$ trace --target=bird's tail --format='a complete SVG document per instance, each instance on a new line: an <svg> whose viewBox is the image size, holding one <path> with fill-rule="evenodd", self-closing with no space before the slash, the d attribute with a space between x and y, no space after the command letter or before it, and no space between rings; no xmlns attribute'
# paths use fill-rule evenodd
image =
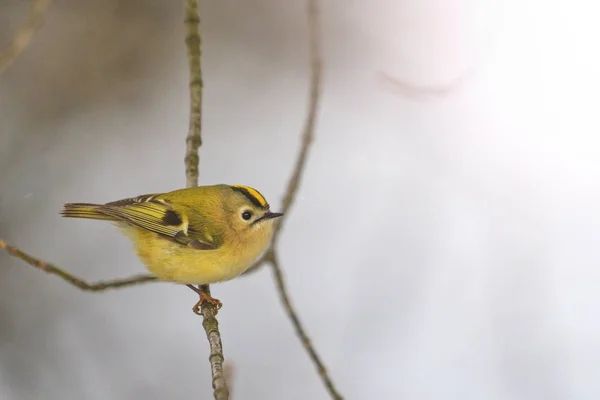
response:
<svg viewBox="0 0 600 400"><path fill-rule="evenodd" d="M104 220L116 221L117 219L102 212L101 209L104 206L99 204L83 203L69 203L64 205L61 215L65 217Z"/></svg>

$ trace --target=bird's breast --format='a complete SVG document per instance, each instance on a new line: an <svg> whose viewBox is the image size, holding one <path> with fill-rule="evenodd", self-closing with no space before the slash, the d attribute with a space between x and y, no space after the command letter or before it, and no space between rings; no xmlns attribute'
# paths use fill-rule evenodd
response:
<svg viewBox="0 0 600 400"><path fill-rule="evenodd" d="M269 244L270 237L268 234L253 241L245 241L235 237L225 241L222 246L214 250L200 250L179 244L148 231L136 229L133 239L139 257L148 269L152 273L162 280L186 284L207 284L230 280L246 271L263 252Z"/></svg>

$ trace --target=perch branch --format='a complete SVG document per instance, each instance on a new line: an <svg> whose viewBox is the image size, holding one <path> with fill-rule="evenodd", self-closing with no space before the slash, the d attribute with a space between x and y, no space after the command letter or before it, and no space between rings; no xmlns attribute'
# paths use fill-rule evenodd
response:
<svg viewBox="0 0 600 400"><path fill-rule="evenodd" d="M79 278L52 264L32 256L15 247L8 245L4 240L0 240L0 249L4 250L13 257L18 258L34 267L52 275L55 275L84 291L99 292L109 289L114 289L132 286L150 282L157 282L156 277L149 275L137 275L127 278L89 283Z"/></svg>
<svg viewBox="0 0 600 400"><path fill-rule="evenodd" d="M186 44L189 63L190 77L189 87L190 91L190 110L189 129L186 141L186 153L185 157L186 187L194 187L198 185L199 167L199 154L198 150L201 145L202 113L202 93L203 85L201 65L201 36L199 32L200 17L198 0L185 0L185 6ZM215 400L228 400L229 394L223 365L224 359L221 337L216 317L217 311L216 306L204 301L201 308L201 313L203 317L203 325L210 347L210 354L209 359L211 367L213 393ZM203 285L198 288L210 296L210 289L208 285Z"/></svg>
<svg viewBox="0 0 600 400"><path fill-rule="evenodd" d="M282 212L287 215L295 200L299 187L314 136L318 111L320 102L322 67L322 54L320 40L320 26L317 0L308 0L308 7L307 14L309 29L310 85L310 92L308 110L301 138L300 148L285 193L282 203ZM301 342L316 368L331 398L337 400L344 399L337 390L324 365L306 332L291 301L284 278L280 261L276 252L277 243L282 227L282 221L276 225L271 246L264 255L248 272L256 271L262 264L267 263L271 264L276 285L284 309L292 323Z"/></svg>
<svg viewBox="0 0 600 400"><path fill-rule="evenodd" d="M52 0L35 0L31 8L25 21L15 34L13 39L4 52L0 53L0 74L2 74L12 63L19 55L30 43L36 31L39 27L48 7L52 2Z"/></svg>

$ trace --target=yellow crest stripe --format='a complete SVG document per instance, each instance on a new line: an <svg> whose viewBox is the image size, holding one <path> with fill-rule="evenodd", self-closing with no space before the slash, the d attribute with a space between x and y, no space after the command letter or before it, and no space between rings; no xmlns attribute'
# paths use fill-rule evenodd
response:
<svg viewBox="0 0 600 400"><path fill-rule="evenodd" d="M247 186L241 185L232 185L232 188L240 192L250 199L253 203L260 207L267 208L270 206L262 194L255 189Z"/></svg>

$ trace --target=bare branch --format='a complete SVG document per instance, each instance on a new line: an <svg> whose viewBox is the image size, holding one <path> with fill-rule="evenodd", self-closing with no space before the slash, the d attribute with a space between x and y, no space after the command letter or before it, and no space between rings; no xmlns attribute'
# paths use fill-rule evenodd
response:
<svg viewBox="0 0 600 400"><path fill-rule="evenodd" d="M308 6L309 44L310 70L310 91L308 109L301 138L300 148L282 203L282 213L287 214L294 202L303 174L310 147L314 137L318 110L320 103L320 98L322 67L321 45L319 20L317 0L308 0ZM273 247L275 245L283 225L281 218L275 228L273 240Z"/></svg>
<svg viewBox="0 0 600 400"><path fill-rule="evenodd" d="M202 142L201 136L202 122L202 95L203 85L201 65L201 36L199 32L200 18L198 0L185 0L185 23L187 30L186 41L190 73L190 108L189 131L186 140L186 153L185 157L186 175L186 187L194 187L198 186L199 166L199 155L198 150ZM214 305L208 302L203 302L200 310L203 317L203 325L210 347L209 361L211 366L213 393L215 400L226 400L230 398L223 366L224 358L220 333L216 316L218 310ZM203 285L198 288L210 297L210 289L208 285Z"/></svg>
<svg viewBox="0 0 600 400"><path fill-rule="evenodd" d="M342 400L343 398L336 388L332 380L329 375L323 362L320 358L302 324L295 309L292 305L287 289L278 257L274 249L264 261L271 263L277 288L280 298L285 310L293 325L296 332L308 354L316 368L331 398L338 400Z"/></svg>
<svg viewBox="0 0 600 400"><path fill-rule="evenodd" d="M308 110L302 135L300 147L282 203L282 212L287 215L293 204L297 194L316 129L316 122L320 101L322 66L322 58L319 15L317 0L308 0L308 8L307 13L309 29L309 50L311 75L310 80L310 92ZM331 398L338 400L344 399L337 390L324 365L313 345L300 320L297 312L292 305L285 282L280 261L276 252L277 241L281 232L283 223L279 222L275 229L272 243L268 251L246 273L256 271L264 263L270 263L273 269L275 284L284 308L293 325L300 340L316 368Z"/></svg>
<svg viewBox="0 0 600 400"><path fill-rule="evenodd" d="M29 44L40 25L43 18L52 0L35 0L25 21L15 34L12 41L4 52L0 53L0 74L2 74Z"/></svg>
<svg viewBox="0 0 600 400"><path fill-rule="evenodd" d="M0 249L2 249L12 256L20 259L36 268L41 270L49 274L58 276L65 281L78 288L85 291L96 292L101 292L110 289L114 289L132 286L150 282L158 282L157 278L151 275L137 275L126 278L114 280L89 283L69 273L55 265L34 257L24 252L18 248L8 245L4 240L0 240Z"/></svg>
<svg viewBox="0 0 600 400"><path fill-rule="evenodd" d="M190 77L189 87L190 89L190 108L189 129L186 141L186 154L184 159L186 168L186 187L194 187L198 186L199 167L199 155L198 150L202 143L201 133L202 125L202 99L203 83L201 65L201 37L199 33L199 25L200 21L199 12L199 6L197 0L185 0L185 23L187 31L185 40L187 49L189 63Z"/></svg>
<svg viewBox="0 0 600 400"><path fill-rule="evenodd" d="M224 362L224 356L222 346L221 337L217 320L215 316L217 311L215 306L204 303L201 309L201 313L203 317L203 325L210 347L210 352L209 359L211 367L213 393L215 400L225 400L229 399L229 393L225 371L223 366ZM210 289L207 284L200 289L210 296Z"/></svg>

